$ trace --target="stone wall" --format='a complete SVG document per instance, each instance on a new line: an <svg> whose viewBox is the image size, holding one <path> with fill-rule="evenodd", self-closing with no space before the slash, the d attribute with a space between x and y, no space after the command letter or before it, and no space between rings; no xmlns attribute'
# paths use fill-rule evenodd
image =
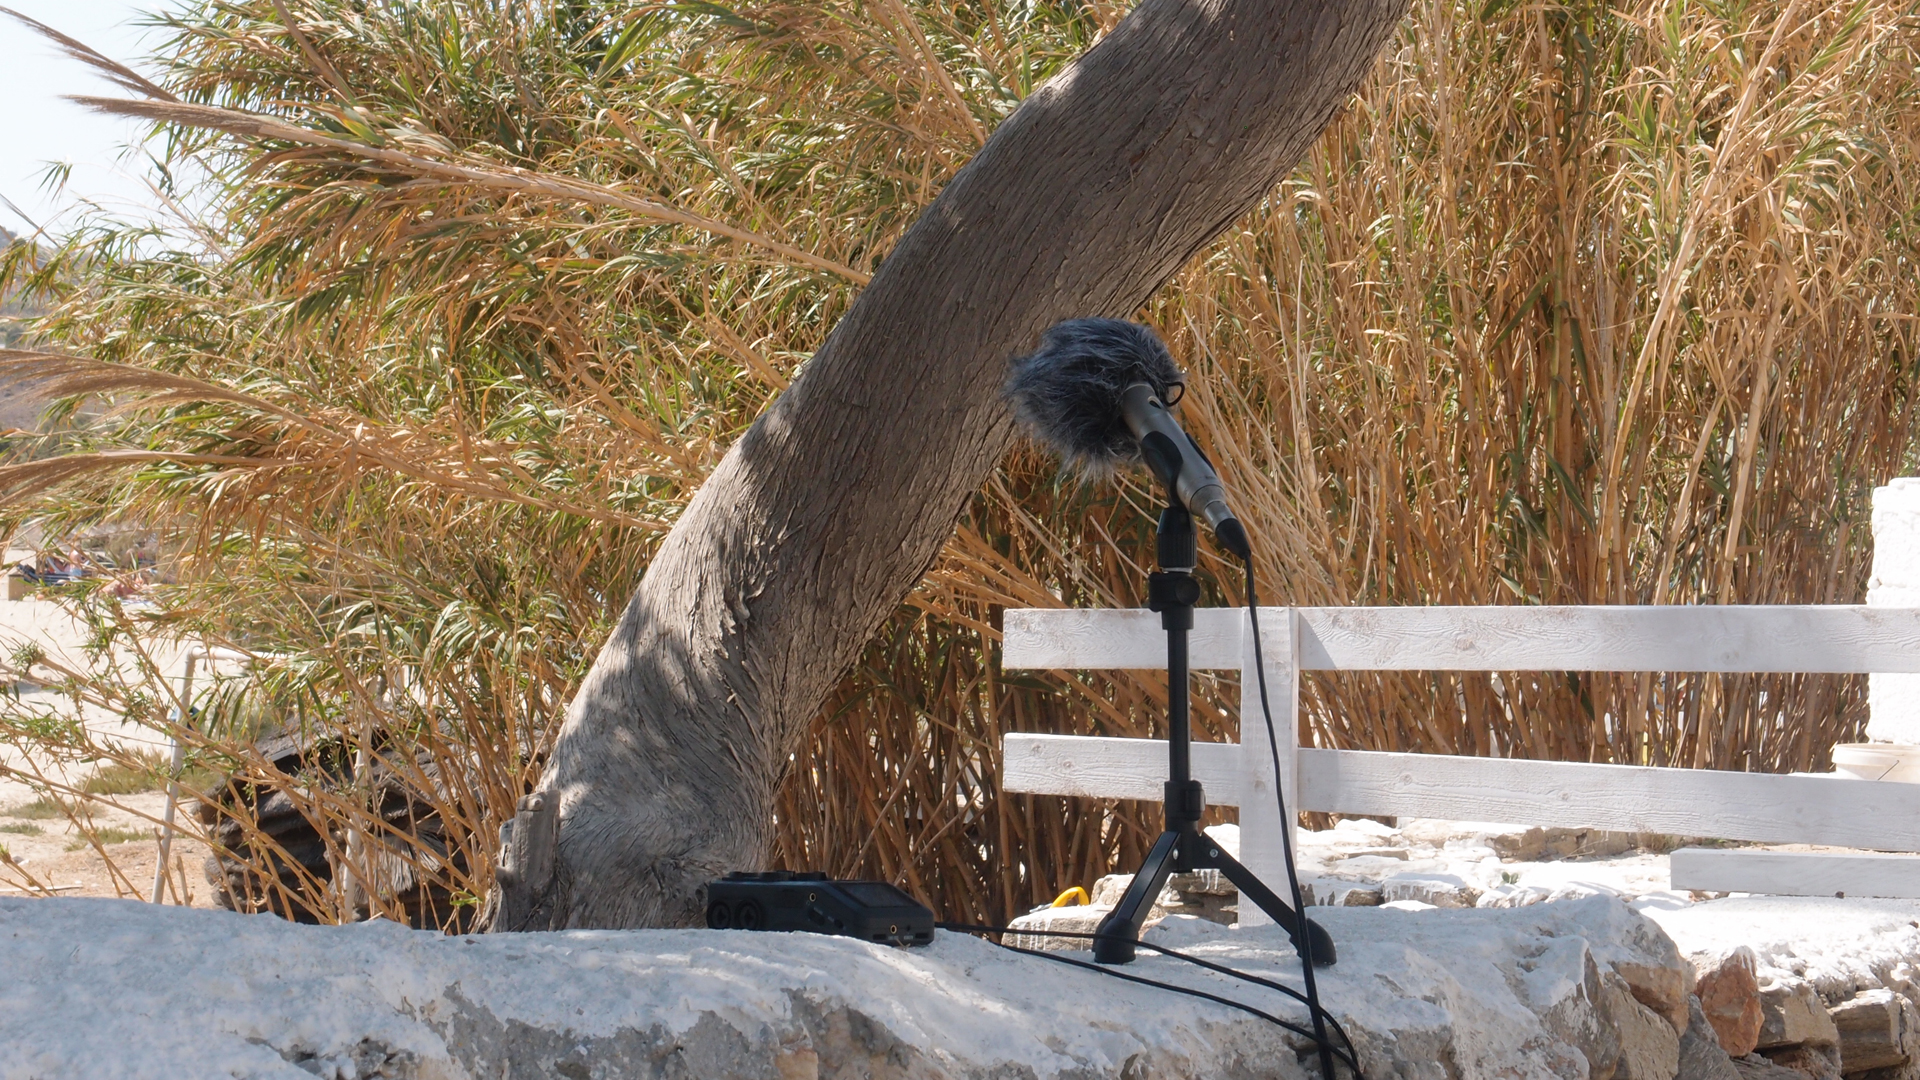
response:
<svg viewBox="0 0 1920 1080"><path fill-rule="evenodd" d="M1306 1040L1240 1011L943 933L930 948L903 951L840 938L731 931L636 931L447 937L378 922L347 927L295 926L276 919L111 901L0 899L0 1080L55 1076L421 1078L607 1077L1113 1080L1300 1078L1318 1073ZM1641 913L1614 897L1599 896L1509 908L1316 907L1341 952L1338 966L1320 972L1324 1001L1352 1034L1369 1080L1563 1077L1575 1080L1920 1080L1912 974L1920 959L1920 904L1896 901L1721 900ZM1240 930L1176 913L1150 939L1297 986L1299 971L1283 936L1272 928ZM1177 983L1245 1002L1305 1025L1304 1010L1270 991L1145 954L1127 973Z"/></svg>

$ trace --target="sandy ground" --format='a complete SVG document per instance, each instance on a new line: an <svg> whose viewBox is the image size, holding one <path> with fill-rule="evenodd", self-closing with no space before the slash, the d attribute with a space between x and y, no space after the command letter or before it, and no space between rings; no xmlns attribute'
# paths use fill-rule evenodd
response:
<svg viewBox="0 0 1920 1080"><path fill-rule="evenodd" d="M42 885L63 896L128 897L150 900L154 883L159 827L150 820L162 817L165 793L152 792L115 798L125 808L93 804L93 829L110 840L134 831L153 837L92 846L73 822L64 819L16 816L34 800L13 800L0 805L0 849L7 851L17 866L0 866L0 896L37 895ZM170 845L168 884L164 891L165 903L185 902L196 907L214 907L201 865L210 852L204 844L188 836L176 835Z"/></svg>
<svg viewBox="0 0 1920 1080"><path fill-rule="evenodd" d="M82 820L103 843L90 844L79 824L63 815L47 816L49 808L26 777L37 773L62 784L79 785L92 766L55 768L29 758L19 746L0 741L0 847L17 865L0 865L0 896L33 895L44 885L63 896L151 898L166 794L160 790L91 801L78 807ZM11 655L24 643L36 644L52 658L74 667L85 667L84 629L51 600L31 597L20 600L0 600L0 655ZM170 846L166 902L211 907L211 890L201 869L208 847L188 836L176 835ZM94 738L120 745L169 752L170 744L163 734L128 723L106 709L84 708L83 721ZM15 688L24 704L55 705L56 694L24 682ZM179 671L182 657L172 654L161 659L162 670ZM194 828L191 807L182 807L177 816L182 827ZM7 563L15 562L20 552L8 552Z"/></svg>

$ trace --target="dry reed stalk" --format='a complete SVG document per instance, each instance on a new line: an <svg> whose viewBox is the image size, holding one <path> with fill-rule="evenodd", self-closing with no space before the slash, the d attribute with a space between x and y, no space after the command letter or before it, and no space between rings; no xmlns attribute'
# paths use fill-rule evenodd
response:
<svg viewBox="0 0 1920 1080"><path fill-rule="evenodd" d="M1150 313L1194 373L1185 410L1260 537L1264 594L1291 603L1858 603L1870 556L1866 493L1913 466L1914 284L1908 172L1920 118L1907 70L1918 42L1902 6L1785 4L1743 9L1514 5L1482 18L1450 3L1417 4L1398 48L1309 162L1261 210L1193 263ZM1847 677L1517 673L1315 675L1306 683L1307 740L1318 745L1779 771L1825 768L1828 746L1856 735L1864 718L1864 680ZM1034 516L1029 488L1006 525L960 533L922 602L956 627L980 622L974 605L1114 604L1139 577L1140 535L1115 539L1064 514ZM1033 680L1068 691L1066 714L1033 713L1008 689L970 737L990 748L1009 730L1084 732L1143 735L1153 729L1150 702L1119 714L1102 675ZM1129 859L1027 862L1019 847L980 854L1004 916ZM1151 810L1022 798L1028 828L1055 837L1089 821L1151 827ZM823 723L818 753L848 739ZM895 799L910 814L940 803ZM1136 524L1151 501L1133 489ZM889 724L877 702L867 731ZM800 775L807 798L828 795Z"/></svg>

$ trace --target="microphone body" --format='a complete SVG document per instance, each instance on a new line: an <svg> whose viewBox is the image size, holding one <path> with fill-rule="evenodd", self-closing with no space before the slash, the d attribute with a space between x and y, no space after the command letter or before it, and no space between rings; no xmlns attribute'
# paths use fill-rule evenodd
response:
<svg viewBox="0 0 1920 1080"><path fill-rule="evenodd" d="M1180 504L1207 524L1225 548L1243 559L1251 554L1246 532L1229 507L1223 484L1197 445L1176 422L1151 385L1143 382L1129 385L1122 395L1122 414L1128 428L1138 441L1146 463Z"/></svg>

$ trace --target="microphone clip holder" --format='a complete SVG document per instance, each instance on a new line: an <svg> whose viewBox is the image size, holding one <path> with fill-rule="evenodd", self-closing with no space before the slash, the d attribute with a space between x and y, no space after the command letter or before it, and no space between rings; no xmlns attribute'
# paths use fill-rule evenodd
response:
<svg viewBox="0 0 1920 1080"><path fill-rule="evenodd" d="M1125 964L1135 959L1140 932L1169 875L1205 869L1216 869L1238 888L1242 906L1251 901L1288 932L1297 950L1303 929L1310 936L1316 966L1330 966L1336 957L1333 941L1319 925L1303 917L1198 827L1206 809L1203 786L1191 776L1191 749L1189 635L1201 589L1191 572L1198 558L1193 517L1175 498L1159 518L1156 547L1160 570L1149 575L1148 608L1159 613L1167 636L1169 777L1163 788L1165 830L1155 842L1119 904L1096 927L1093 945L1094 961L1103 964Z"/></svg>

